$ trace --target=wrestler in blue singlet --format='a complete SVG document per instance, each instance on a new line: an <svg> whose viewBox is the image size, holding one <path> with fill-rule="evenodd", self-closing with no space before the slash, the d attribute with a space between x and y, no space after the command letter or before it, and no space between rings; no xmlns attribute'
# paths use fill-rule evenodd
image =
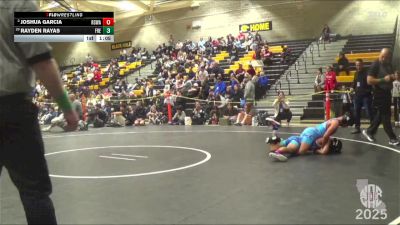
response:
<svg viewBox="0 0 400 225"><path fill-rule="evenodd" d="M298 149L300 146L302 141L302 137L300 136L292 136L286 139L281 141L280 145L286 147L290 144L292 144L296 146ZM311 145L310 150L312 151L316 150L320 148L317 144L315 140L309 145Z"/></svg>
<svg viewBox="0 0 400 225"><path fill-rule="evenodd" d="M314 127L310 127L305 129L300 135L301 139L301 143L305 143L309 145L311 145L319 138L323 137L327 129L327 123L330 121L325 121L325 122L318 125Z"/></svg>

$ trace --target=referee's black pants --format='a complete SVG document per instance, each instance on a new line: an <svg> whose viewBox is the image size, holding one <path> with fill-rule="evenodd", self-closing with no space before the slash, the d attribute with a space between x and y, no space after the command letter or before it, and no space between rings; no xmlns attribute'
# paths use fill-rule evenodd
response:
<svg viewBox="0 0 400 225"><path fill-rule="evenodd" d="M397 138L392 128L391 121L391 102L392 98L390 92L382 94L374 94L372 103L374 110L374 116L371 124L367 130L367 133L371 135L375 135L380 124L382 123L385 131L389 138L392 139L397 139Z"/></svg>
<svg viewBox="0 0 400 225"><path fill-rule="evenodd" d="M36 106L30 101L26 99L24 94L18 94L0 98L0 174L3 166L6 168L12 181L18 189L25 212L28 224L56 224L55 210L52 202L49 196L52 192L52 188L47 165L44 155L44 146L37 118L38 111Z"/></svg>

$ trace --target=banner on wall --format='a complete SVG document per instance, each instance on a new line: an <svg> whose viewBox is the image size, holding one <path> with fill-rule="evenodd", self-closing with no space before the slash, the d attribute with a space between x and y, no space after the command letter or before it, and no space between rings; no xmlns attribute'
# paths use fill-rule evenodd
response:
<svg viewBox="0 0 400 225"><path fill-rule="evenodd" d="M132 47L132 41L124 41L126 42L122 42L111 44L111 50L115 50L120 49L128 48Z"/></svg>
<svg viewBox="0 0 400 225"><path fill-rule="evenodd" d="M248 31L252 32L261 31L267 31L272 30L272 21L268 21L264 22L252 23L247 24L243 24L239 25L239 31L244 32L248 32Z"/></svg>

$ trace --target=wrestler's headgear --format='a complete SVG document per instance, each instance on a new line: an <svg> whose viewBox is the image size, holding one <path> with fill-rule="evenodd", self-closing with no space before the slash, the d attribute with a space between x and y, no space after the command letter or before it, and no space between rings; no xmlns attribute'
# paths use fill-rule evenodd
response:
<svg viewBox="0 0 400 225"><path fill-rule="evenodd" d="M276 136L271 136L273 137L267 137L265 142L268 144L276 144L281 142L281 138Z"/></svg>
<svg viewBox="0 0 400 225"><path fill-rule="evenodd" d="M341 152L342 147L342 143L339 139L335 138L332 138L329 147L329 154L340 154Z"/></svg>
<svg viewBox="0 0 400 225"><path fill-rule="evenodd" d="M341 126L345 127L349 126L353 126L354 122L354 118L351 113L348 112L344 114L343 117L341 124Z"/></svg>

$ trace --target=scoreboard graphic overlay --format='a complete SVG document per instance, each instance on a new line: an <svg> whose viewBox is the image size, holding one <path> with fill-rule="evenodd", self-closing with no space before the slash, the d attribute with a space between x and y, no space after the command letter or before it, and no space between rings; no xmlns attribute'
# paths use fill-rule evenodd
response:
<svg viewBox="0 0 400 225"><path fill-rule="evenodd" d="M114 12L14 12L14 42L114 42Z"/></svg>

